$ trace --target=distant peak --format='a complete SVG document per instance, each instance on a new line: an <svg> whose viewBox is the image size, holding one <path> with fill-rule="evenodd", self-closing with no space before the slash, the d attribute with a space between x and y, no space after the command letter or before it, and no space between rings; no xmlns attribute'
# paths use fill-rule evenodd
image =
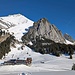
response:
<svg viewBox="0 0 75 75"><path fill-rule="evenodd" d="M65 33L64 35L65 39L66 39L71 42L74 43L75 41L74 40L69 34Z"/></svg>
<svg viewBox="0 0 75 75"><path fill-rule="evenodd" d="M64 34L68 35L70 34L66 33Z"/></svg>

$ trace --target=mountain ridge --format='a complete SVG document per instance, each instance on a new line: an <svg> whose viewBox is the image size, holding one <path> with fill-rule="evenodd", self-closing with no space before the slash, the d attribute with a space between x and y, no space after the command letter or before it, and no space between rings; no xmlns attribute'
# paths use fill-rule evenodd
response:
<svg viewBox="0 0 75 75"><path fill-rule="evenodd" d="M65 39L73 43L75 43L75 41L69 34L65 33L64 35Z"/></svg>
<svg viewBox="0 0 75 75"><path fill-rule="evenodd" d="M3 24L6 25L5 27L8 28L11 27L12 25L19 25L19 24L27 23L28 21L32 21L25 17L26 17L20 14L9 15L4 17L0 17L0 20L1 22L0 23L5 22ZM9 26L7 26L8 24ZM5 24L4 24L5 23Z"/></svg>
<svg viewBox="0 0 75 75"><path fill-rule="evenodd" d="M0 20L6 23L7 24L4 24L0 22L0 26L1 26L5 27L1 29L6 29L11 33L9 34L15 33L13 34L16 38L17 39L21 41L21 37L24 35L22 34L28 32L24 29L26 29L31 26L32 26L34 22L24 16L20 14L15 14L13 15L6 16L4 17L0 17ZM8 23L10 27L7 26Z"/></svg>
<svg viewBox="0 0 75 75"><path fill-rule="evenodd" d="M31 40L33 37L34 41L36 41L36 37L39 36L41 39L41 37L45 37L47 39L54 40L52 41L59 43L57 42L61 43L65 43L66 42L64 37L63 36L63 35L59 29L58 31L58 28L54 25L48 22L49 21L45 18L41 18L43 19L38 20L40 21L34 22L33 27L31 27L26 35L26 38L29 38Z"/></svg>
<svg viewBox="0 0 75 75"><path fill-rule="evenodd" d="M52 36L55 37L55 38L51 38L51 40L54 40L55 41L58 42L58 40L60 40L61 43L61 40L59 39L59 37L63 38L62 40L63 40L65 43L63 35L61 32L54 24L49 23L49 21L45 18L40 19L38 22L34 22L24 16L20 14L9 15L4 17L0 17L0 27L1 27L1 29L6 29L9 30L9 31L11 34L14 33L15 38L16 37L16 39L20 40L21 41L21 38L26 33L28 32L28 30L32 30L30 28L32 28L32 25L33 27L37 27L38 33L39 34L39 32L43 33L41 29L41 28L43 29L44 33L46 33L47 32L47 34L45 34L45 37L49 37L49 35L48 34L50 34L51 30L50 28L53 28L53 30L56 30L54 31L55 32L55 34L57 33L57 34L60 34L57 36L56 34L55 36L53 34L50 35ZM40 24L42 20L42 23L45 23L45 20L46 20L46 23L48 23L47 27L43 27L43 26L41 26L40 30L38 30L39 27L39 24L38 27L36 26L37 23ZM58 40L55 40L56 37ZM48 25L50 25L49 27ZM33 24L33 23L35 23ZM34 25L34 24L36 24ZM43 28L45 28L43 29ZM44 30L45 29L45 31ZM49 29L47 30L47 29ZM45 31L47 31L45 32ZM19 34L19 33L21 33ZM21 37L19 38L19 37ZM43 25L43 24L42 24ZM23 27L22 27L23 26ZM35 28L36 29L36 28ZM23 34L24 33L24 34ZM20 36L19 35L20 35ZM47 36L46 36L47 35Z"/></svg>

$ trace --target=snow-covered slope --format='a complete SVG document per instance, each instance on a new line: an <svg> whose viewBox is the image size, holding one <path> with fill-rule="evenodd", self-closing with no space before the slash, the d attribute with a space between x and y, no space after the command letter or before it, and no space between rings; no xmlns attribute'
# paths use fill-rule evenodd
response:
<svg viewBox="0 0 75 75"><path fill-rule="evenodd" d="M17 40L21 40L21 38L23 34L24 33L28 32L24 29L29 29L27 28L33 25L33 21L30 20L24 16L20 14L14 14L16 15L11 15L4 17L0 17L0 26L1 26L8 29L11 34L14 33L14 37L15 36Z"/></svg>
<svg viewBox="0 0 75 75"><path fill-rule="evenodd" d="M73 45L75 43L69 42L71 41L64 39L66 40L66 44L72 44Z"/></svg>
<svg viewBox="0 0 75 75"><path fill-rule="evenodd" d="M59 57L54 56L49 54L45 54L43 55L39 53L37 53L33 51L29 48L26 46L25 46L22 51L21 46L21 44L16 44L16 48L11 47L11 52L10 52L7 54L6 55L4 59L0 61L0 62L11 59L18 59L16 58L22 59L26 59L28 57L32 57L32 63L31 67L29 67L25 65L17 65L11 66L13 65L1 66L0 69L1 73L2 71L9 72L42 72L40 71L44 72L47 71L45 72L52 71L67 71L71 70L72 66L75 61L75 55L73 55L73 59L69 59L69 56L65 55L63 55Z"/></svg>

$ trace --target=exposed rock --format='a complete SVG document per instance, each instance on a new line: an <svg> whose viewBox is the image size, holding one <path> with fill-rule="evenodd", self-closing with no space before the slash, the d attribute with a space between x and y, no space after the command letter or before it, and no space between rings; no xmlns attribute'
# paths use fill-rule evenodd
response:
<svg viewBox="0 0 75 75"><path fill-rule="evenodd" d="M64 34L65 39L66 39L71 42L74 43L75 41L70 35L66 33L67 34Z"/></svg>
<svg viewBox="0 0 75 75"><path fill-rule="evenodd" d="M28 33L25 34L22 38L23 41L25 42L32 41L36 41L36 37L39 36L41 40L41 37L45 37L47 39L53 40L54 42L65 43L65 40L60 30L58 30L56 26L48 22L49 21L45 18L43 18L41 19L37 22L34 22L33 27L31 27L28 32ZM24 38L24 39L23 40L23 38Z"/></svg>

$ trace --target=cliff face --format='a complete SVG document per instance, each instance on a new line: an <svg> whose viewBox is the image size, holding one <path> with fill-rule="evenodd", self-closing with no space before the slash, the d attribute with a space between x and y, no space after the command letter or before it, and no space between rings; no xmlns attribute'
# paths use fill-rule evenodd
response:
<svg viewBox="0 0 75 75"><path fill-rule="evenodd" d="M63 36L62 35L61 31L57 29L57 27L56 26L49 23L47 19L43 18L44 19L40 19L39 21L34 23L33 25L34 26L30 28L28 32L29 33L27 33L22 37L26 39L24 39L25 42L30 41L36 41L36 38L37 36L41 38L40 39L43 37L45 37L47 39L53 40L54 42L65 43L65 40Z"/></svg>

